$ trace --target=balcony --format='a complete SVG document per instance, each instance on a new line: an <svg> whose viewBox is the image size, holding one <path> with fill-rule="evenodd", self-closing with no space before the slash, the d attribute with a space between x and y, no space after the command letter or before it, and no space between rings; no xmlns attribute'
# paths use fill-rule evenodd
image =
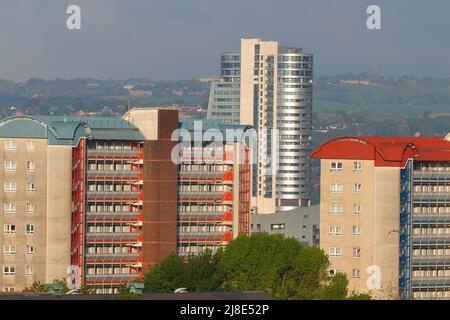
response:
<svg viewBox="0 0 450 320"><path fill-rule="evenodd" d="M135 220L139 219L140 214L139 210L135 212L87 212L86 215L87 219L91 219L95 220L97 219L99 220L112 219L110 220L117 219Z"/></svg>
<svg viewBox="0 0 450 320"><path fill-rule="evenodd" d="M178 193L178 197L181 201L186 200L202 200L223 201L232 201L233 199L233 192L229 191L179 191Z"/></svg>
<svg viewBox="0 0 450 320"><path fill-rule="evenodd" d="M444 192L414 192L413 197L414 200L435 200L450 201L450 193Z"/></svg>
<svg viewBox="0 0 450 320"><path fill-rule="evenodd" d="M88 274L85 275L85 280L88 282L105 282L112 281L110 282L123 281L132 281L138 278L140 274L96 274L94 275Z"/></svg>
<svg viewBox="0 0 450 320"><path fill-rule="evenodd" d="M105 232L93 233L90 232L86 233L86 240L89 241L99 242L102 241L112 241L116 240L131 241L138 241L140 236L140 233L136 232L121 232L117 233L111 232Z"/></svg>
<svg viewBox="0 0 450 320"><path fill-rule="evenodd" d="M424 242L427 243L441 241L439 242L450 239L450 234L448 234L442 233L444 234L439 234L421 235L417 235L413 234L412 237L414 243L420 242Z"/></svg>
<svg viewBox="0 0 450 320"><path fill-rule="evenodd" d="M93 198L100 199L109 199L113 198L120 199L138 199L140 196L140 192L136 191L87 191L88 200L89 199Z"/></svg>
<svg viewBox="0 0 450 320"><path fill-rule="evenodd" d="M231 221L233 220L233 216L232 212L228 211L209 212L207 211L196 212L192 211L194 212L178 212L178 217L180 221L221 221L219 222Z"/></svg>
<svg viewBox="0 0 450 320"><path fill-rule="evenodd" d="M114 261L121 262L128 262L137 261L139 257L139 253L113 253L109 254L86 254L86 262L90 263L101 262L110 262Z"/></svg>
<svg viewBox="0 0 450 320"><path fill-rule="evenodd" d="M178 231L177 237L179 242L226 242L232 240L233 235L231 231L221 231L199 232L194 232Z"/></svg>
<svg viewBox="0 0 450 320"><path fill-rule="evenodd" d="M184 218L222 218L225 212L220 211L220 212L197 211L191 211L189 212L183 211L179 212L178 213L179 217Z"/></svg>
<svg viewBox="0 0 450 320"><path fill-rule="evenodd" d="M90 178L139 178L141 172L136 170L103 170L99 171L93 170L88 170L87 173L87 177Z"/></svg>
<svg viewBox="0 0 450 320"><path fill-rule="evenodd" d="M446 263L450 263L450 255L430 255L428 256L413 256L411 260L412 260L412 262L413 266L417 266L423 264L421 263L427 264Z"/></svg>
<svg viewBox="0 0 450 320"><path fill-rule="evenodd" d="M414 180L429 180L433 181L442 180L450 180L450 171L414 171Z"/></svg>
<svg viewBox="0 0 450 320"><path fill-rule="evenodd" d="M432 222L437 221L449 221L450 223L450 213L413 213L413 223L415 223L418 221L416 220L424 221L428 221Z"/></svg>
<svg viewBox="0 0 450 320"><path fill-rule="evenodd" d="M412 277L412 281L413 285L416 284L422 284L420 285L429 284L441 285L445 284L446 286L450 286L450 277L448 276L443 276L439 277Z"/></svg>
<svg viewBox="0 0 450 320"><path fill-rule="evenodd" d="M101 149L88 149L87 152L87 156L90 157L121 157L132 158L139 157L141 152L140 150L131 150Z"/></svg>

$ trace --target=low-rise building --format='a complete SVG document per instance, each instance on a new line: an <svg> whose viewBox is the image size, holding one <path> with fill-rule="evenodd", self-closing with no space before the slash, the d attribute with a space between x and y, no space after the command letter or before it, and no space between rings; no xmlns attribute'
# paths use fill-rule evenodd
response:
<svg viewBox="0 0 450 320"><path fill-rule="evenodd" d="M268 214L251 214L251 233L261 232L265 232L269 234L281 234L285 236L294 238L306 246L319 246L319 222L320 212L319 205L314 205L309 207L299 207L291 210Z"/></svg>

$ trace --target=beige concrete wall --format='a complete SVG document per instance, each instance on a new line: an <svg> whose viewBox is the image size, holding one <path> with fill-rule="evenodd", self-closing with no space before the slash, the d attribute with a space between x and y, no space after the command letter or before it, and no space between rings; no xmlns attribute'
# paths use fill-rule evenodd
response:
<svg viewBox="0 0 450 320"><path fill-rule="evenodd" d="M158 125L159 121L158 120L158 109L142 108L137 109L133 109L128 111L123 117L123 119L131 123L137 127L144 136L145 140L158 140L158 134L159 130Z"/></svg>
<svg viewBox="0 0 450 320"><path fill-rule="evenodd" d="M265 101L266 92L265 83L267 79L266 75L254 75L255 53L255 45L259 44L260 48L259 55L264 57L263 60L270 55L274 56L274 81L273 86L277 89L277 67L278 45L278 41L264 41L260 39L241 39L241 72L240 95L240 124L245 125L256 125L260 130L266 127L263 125L253 123L254 117L254 84L258 85L258 91L261 91L260 86L263 85L263 101ZM258 214L266 214L275 212L276 208L275 197L276 174L272 175L272 198L265 198L263 194L264 179L264 175L258 175L258 181L257 186L262 185L260 197L258 189L256 196L252 198L252 207L258 207ZM276 112L277 90L273 90L273 97L274 105L273 122L275 128L277 121ZM259 110L260 113L259 118L263 124L266 122L266 112ZM258 102L259 109L262 105L260 102Z"/></svg>
<svg viewBox="0 0 450 320"><path fill-rule="evenodd" d="M254 97L253 93L254 75L254 54L255 56L254 46L260 42L260 39L241 39L241 52L240 50L241 58L241 72L240 76L241 80L240 85L240 124L247 125L253 125L253 103Z"/></svg>
<svg viewBox="0 0 450 320"><path fill-rule="evenodd" d="M7 287L11 287L20 292L24 288L32 285L34 281L45 281L46 244L47 186L47 139L16 139L0 138L0 209L1 213L0 218L0 291ZM16 161L17 167L16 172L5 172L4 164L6 160ZM5 244L16 245L16 254L11 256L4 255L3 248ZM17 192L4 192L4 182L17 182ZM3 266L16 266L16 276L3 276ZM16 224L16 234L4 234L3 228L4 224ZM16 203L16 213L4 213L4 203ZM15 140L17 144L16 150L5 150L5 140ZM34 161L36 167L34 172L26 172L26 161ZM36 191L32 193L26 191L27 182L34 182L36 186ZM25 245L34 245L34 255L25 255ZM37 144L35 150L26 150L26 142L32 140ZM27 202L33 203L36 209L34 213L26 213ZM34 234L25 234L26 224L34 224ZM25 267L30 265L33 269L33 276L25 276Z"/></svg>
<svg viewBox="0 0 450 320"><path fill-rule="evenodd" d="M381 298L397 298L399 275L399 262L400 252L399 248L400 220L400 168L389 168L377 167L375 170L375 201L374 205L375 209L374 226L374 264L379 265L381 269L382 283L382 288L375 294Z"/></svg>
<svg viewBox="0 0 450 320"><path fill-rule="evenodd" d="M372 160L362 160L362 169L359 173L353 171L354 160L336 160L322 159L321 165L320 245L327 255L330 247L341 247L343 252L341 257L330 257L331 269L336 269L347 274L349 281L349 290L362 293L370 291L366 283L372 275L367 273L367 268L371 266L379 266L381 273L381 288L372 290L372 292L376 298L387 298L395 296L398 284L398 277L399 245L398 232L389 232L399 229L399 217L400 205L399 201L400 187L400 168L375 168ZM342 172L330 172L330 162L343 162L343 168ZM332 204L341 204L344 211L340 214L331 214L328 207ZM330 183L341 183L343 187L343 193L330 193ZM343 235L334 236L329 234L329 226L338 226L343 228ZM353 248L361 248L361 258L352 257ZM353 191L353 183L361 183L362 191L358 193ZM354 204L360 204L362 209L360 214L352 213ZM360 278L352 279L352 269L360 269ZM359 226L361 230L360 235L352 235L352 226Z"/></svg>
<svg viewBox="0 0 450 320"><path fill-rule="evenodd" d="M60 279L67 276L66 271L71 263L71 219L72 203L71 199L72 195L72 146L48 146L47 151L47 164L48 168L47 183L48 187L47 198L47 226L46 245L47 249L46 262L46 282L49 283L56 279Z"/></svg>

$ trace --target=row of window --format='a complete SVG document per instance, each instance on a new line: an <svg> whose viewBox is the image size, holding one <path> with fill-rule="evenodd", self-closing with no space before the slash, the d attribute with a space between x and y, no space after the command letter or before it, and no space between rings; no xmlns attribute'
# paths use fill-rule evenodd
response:
<svg viewBox="0 0 450 320"><path fill-rule="evenodd" d="M16 273L16 267L14 266L4 266L3 269L3 275L6 276L14 276ZM25 275L28 276L32 276L33 274L33 267L31 266L26 266L25 269ZM15 290L8 290L8 292L12 292Z"/></svg>
<svg viewBox="0 0 450 320"><path fill-rule="evenodd" d="M414 192L421 193L449 193L450 191L450 184L444 184L446 183L442 184L422 185L414 185Z"/></svg>
<svg viewBox="0 0 450 320"><path fill-rule="evenodd" d="M6 255L15 255L16 253L16 245L12 245L10 244L8 245L4 245L3 248L3 254ZM32 245L26 245L25 248L25 254L28 255L33 255L35 252L34 246Z"/></svg>
<svg viewBox="0 0 450 320"><path fill-rule="evenodd" d="M17 183L15 182L4 182L4 192L16 192L17 190ZM29 192L35 192L36 190L36 184L33 182L28 182L26 185L26 191Z"/></svg>
<svg viewBox="0 0 450 320"><path fill-rule="evenodd" d="M16 225L14 224L4 224L4 233L7 234L15 234L17 230ZM34 232L34 225L32 224L27 224L25 228L26 233L29 234L33 234Z"/></svg>
<svg viewBox="0 0 450 320"><path fill-rule="evenodd" d="M5 214L11 214L16 213L17 208L16 203L4 203L4 205L3 209ZM29 201L26 205L26 212L27 214L31 214L35 213L35 204L30 202Z"/></svg>
<svg viewBox="0 0 450 320"><path fill-rule="evenodd" d="M4 162L4 171L7 172L15 172L17 169L17 162L15 161L9 160ZM34 161L26 161L26 166L25 168L27 172L34 172L36 168L35 163Z"/></svg>
<svg viewBox="0 0 450 320"><path fill-rule="evenodd" d="M335 236L339 236L343 234L343 227L341 226L330 226L329 229L329 235ZM361 230L360 226L352 226L352 235L359 235L361 234Z"/></svg>
<svg viewBox="0 0 450 320"><path fill-rule="evenodd" d="M444 248L438 249L433 249L427 248L429 249L414 249L413 252L413 256L450 256L450 249L442 249Z"/></svg>
<svg viewBox="0 0 450 320"><path fill-rule="evenodd" d="M341 183L331 183L330 186L330 192L333 193L342 193L343 191L343 184ZM362 190L362 184L360 183L354 183L353 186L353 192L361 192Z"/></svg>
<svg viewBox="0 0 450 320"><path fill-rule="evenodd" d="M330 171L333 172L339 172L343 171L343 163L341 162L331 162L330 165ZM360 162L353 162L353 171L356 172L360 172L362 169L362 163Z"/></svg>
<svg viewBox="0 0 450 320"><path fill-rule="evenodd" d="M360 269L352 269L352 278L355 279L359 279L360 277ZM336 269L330 269L329 272L330 276L333 276L341 272L340 270Z"/></svg>
<svg viewBox="0 0 450 320"><path fill-rule="evenodd" d="M340 257L343 255L343 251L342 248L338 247L330 247L329 250L329 256L332 257ZM355 247L353 248L352 249L352 258L360 258L361 256L361 250L359 247Z"/></svg>
<svg viewBox="0 0 450 320"><path fill-rule="evenodd" d="M343 205L341 204L330 204L329 207L329 213L334 214L342 214L343 212ZM361 214L362 210L362 206L359 204L353 204L352 207L352 213L355 214Z"/></svg>
<svg viewBox="0 0 450 320"><path fill-rule="evenodd" d="M13 140L7 140L4 142L4 146L5 150L16 150L17 148L17 142ZM36 149L36 143L33 141L27 141L26 145L26 149L31 151Z"/></svg>

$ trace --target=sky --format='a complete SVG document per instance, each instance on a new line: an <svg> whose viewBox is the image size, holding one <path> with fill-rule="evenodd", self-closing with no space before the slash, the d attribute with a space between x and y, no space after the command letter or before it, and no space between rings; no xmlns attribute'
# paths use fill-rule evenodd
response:
<svg viewBox="0 0 450 320"><path fill-rule="evenodd" d="M386 75L399 75L450 77L450 1L444 0L201 0L0 0L0 78L16 81L25 81L32 76L46 79L61 78L78 78L119 79L144 77L156 80L170 80L189 79L219 75L219 53L225 51L238 51L241 37L256 37L268 40L276 40L285 45L301 47L315 55L315 75L346 73L377 72ZM381 7L381 30L369 30L366 26L367 8L371 3ZM74 4L81 8L81 30L67 30L67 7Z"/></svg>

